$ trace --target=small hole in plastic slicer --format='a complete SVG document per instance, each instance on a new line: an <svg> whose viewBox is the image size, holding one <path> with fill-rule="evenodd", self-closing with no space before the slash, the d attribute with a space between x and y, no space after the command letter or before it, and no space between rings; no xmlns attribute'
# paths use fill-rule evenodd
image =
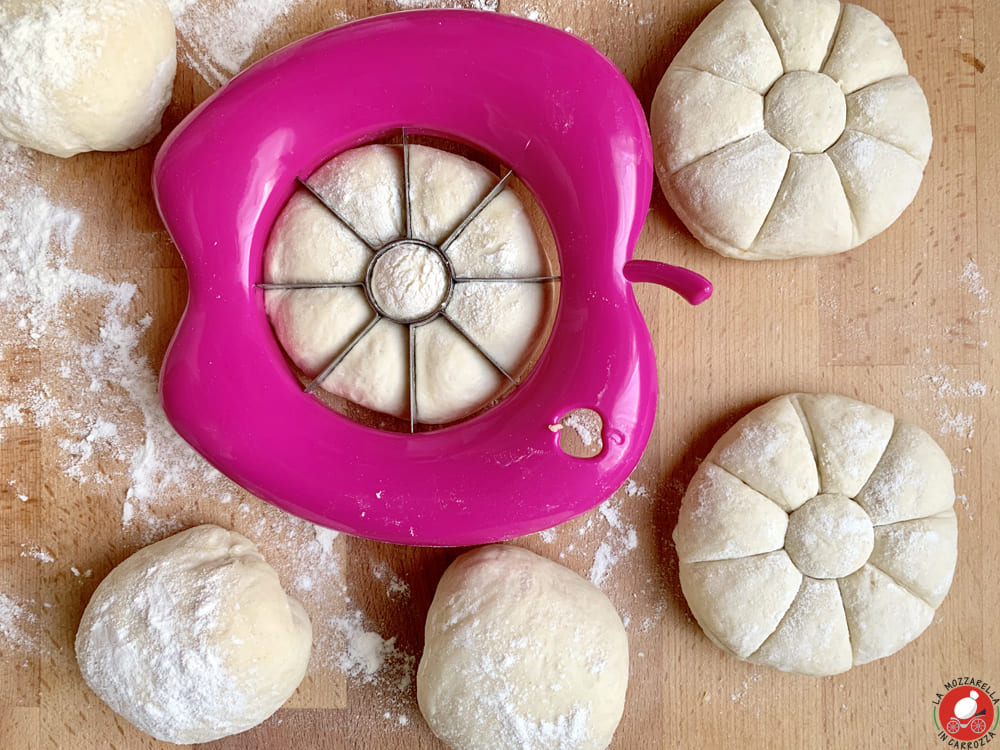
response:
<svg viewBox="0 0 1000 750"><path fill-rule="evenodd" d="M593 458L599 455L603 450L603 432L604 424L601 415L592 409L580 408L568 412L556 423L550 426L551 430L559 433L559 448L568 455L578 458Z"/></svg>

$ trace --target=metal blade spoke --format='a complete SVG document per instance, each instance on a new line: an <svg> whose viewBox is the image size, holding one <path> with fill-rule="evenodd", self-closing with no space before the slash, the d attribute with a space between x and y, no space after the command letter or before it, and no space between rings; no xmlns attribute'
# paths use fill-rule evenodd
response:
<svg viewBox="0 0 1000 750"><path fill-rule="evenodd" d="M372 320L366 325L364 329L355 336L345 347L324 369L321 373L308 384L305 390L308 393L312 393L336 368L361 340L383 317L376 313Z"/></svg>
<svg viewBox="0 0 1000 750"><path fill-rule="evenodd" d="M504 189L509 180L515 175L512 171L508 171L493 188L450 234L440 246L441 252L446 252L450 246L475 219Z"/></svg>
<svg viewBox="0 0 1000 750"><path fill-rule="evenodd" d="M364 286L364 282L265 282L254 285L257 287L266 290L286 290L309 289L359 288Z"/></svg>
<svg viewBox="0 0 1000 750"><path fill-rule="evenodd" d="M332 214L360 241L372 252L376 252L378 248L371 245L367 239L349 222L316 190L307 182L297 177L297 182L303 187Z"/></svg>
<svg viewBox="0 0 1000 750"><path fill-rule="evenodd" d="M405 229L405 237L413 240L412 221L411 186L410 169L410 145L407 132L404 128L402 134L404 193Z"/></svg>
<svg viewBox="0 0 1000 750"><path fill-rule="evenodd" d="M417 421L416 386L416 348L415 343L416 331L413 325L408 326L409 352L409 412L410 432L414 434Z"/></svg>
<svg viewBox="0 0 1000 750"><path fill-rule="evenodd" d="M472 336L445 311L440 315L451 324L453 328L475 348L480 354L512 384L516 385L517 381L502 365L481 346L476 342Z"/></svg>
<svg viewBox="0 0 1000 750"><path fill-rule="evenodd" d="M511 283L542 283L561 280L561 276L557 276L512 277L457 277L453 280L455 284L466 283L476 283L483 282L500 283L504 282Z"/></svg>

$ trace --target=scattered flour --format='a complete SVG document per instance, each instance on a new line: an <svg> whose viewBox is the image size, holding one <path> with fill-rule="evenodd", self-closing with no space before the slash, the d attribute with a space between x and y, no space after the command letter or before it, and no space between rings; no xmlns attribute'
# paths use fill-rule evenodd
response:
<svg viewBox="0 0 1000 750"><path fill-rule="evenodd" d="M976 262L971 258L969 258L960 275L960 279L963 283L967 292L977 298L981 302L985 303L989 296L989 290L986 288L983 277Z"/></svg>
<svg viewBox="0 0 1000 750"><path fill-rule="evenodd" d="M387 597L393 598L397 597L406 598L410 597L410 588L408 584L385 564L380 562L373 566L372 571L374 578L385 586L385 592Z"/></svg>
<svg viewBox="0 0 1000 750"><path fill-rule="evenodd" d="M216 3L203 3L196 0L165 0L173 16L180 39L179 50L181 58L210 84L217 87L225 83L243 68L267 33L304 0L226 0ZM349 19L335 15L332 21L339 23Z"/></svg>
<svg viewBox="0 0 1000 750"><path fill-rule="evenodd" d="M26 544L22 544L21 557L27 557L35 559L43 563L50 563L54 562L55 558L47 548L38 545Z"/></svg>
<svg viewBox="0 0 1000 750"><path fill-rule="evenodd" d="M237 510L245 533L255 540L268 541L264 551L310 611L318 634L313 656L322 669L344 669L354 677L383 688L392 704L406 703L400 696L412 682L415 658L397 647L394 639L368 634L361 610L338 615L347 597L336 531L319 527L261 503L254 518L249 503L232 503L232 485L198 456L170 427L159 404L156 374L140 347L153 319L136 308L136 285L128 281L111 282L72 266L74 244L82 230L79 211L56 203L31 180L35 156L28 150L0 143L0 322L7 332L0 344L0 358L13 377L0 378L0 441L11 427L38 426L55 435L56 463L65 476L80 484L127 480L126 497L109 497L110 503L121 502L121 522L132 538L147 543L180 528L180 520L158 517L163 502L180 494L222 498L220 504ZM38 616L8 595L0 595L0 638L24 650L38 651ZM57 559L45 546L25 540L20 556L39 563L53 563ZM408 585L387 568L381 572L389 597L408 596ZM58 364L41 372L23 355L43 348L47 359ZM68 570L81 582L92 576L92 569L72 566ZM28 502L28 494L16 493L17 477L7 480L19 502ZM84 303L93 312L73 317L73 307ZM398 712L393 725L403 725L411 714ZM74 318L87 318L80 327Z"/></svg>
<svg viewBox="0 0 1000 750"><path fill-rule="evenodd" d="M759 673L751 673L742 683L740 687L731 692L730 699L735 702L745 706L745 699L749 692L752 684L760 681L763 676Z"/></svg>
<svg viewBox="0 0 1000 750"><path fill-rule="evenodd" d="M961 505L962 509L967 515L968 520L974 520L974 514L972 506L966 494L958 494L956 497L956 502Z"/></svg>
<svg viewBox="0 0 1000 750"><path fill-rule="evenodd" d="M4 593L0 593L0 642L5 652L9 649L28 651L38 650L39 640L36 633L38 617L25 606Z"/></svg>
<svg viewBox="0 0 1000 750"><path fill-rule="evenodd" d="M980 398L986 396L989 391L989 387L986 383L979 381L957 381L950 378L942 367L940 373L924 375L922 380L937 398Z"/></svg>
<svg viewBox="0 0 1000 750"><path fill-rule="evenodd" d="M938 417L940 434L945 435L955 435L961 438L970 439L974 435L975 429L975 419L974 415L960 411L953 411L946 406L940 406L938 413Z"/></svg>
<svg viewBox="0 0 1000 750"><path fill-rule="evenodd" d="M78 212L52 203L42 189L30 182L33 152L0 140L0 179L5 185L1 188L4 200L0 202L0 303L3 307L5 321L27 337L29 343L37 342L62 315L61 303L68 294L95 294L111 296L112 304L126 304L132 293L68 267L65 255L58 252L60 248L70 248L79 230L81 218ZM22 419L18 406L6 405L3 415L20 423Z"/></svg>
<svg viewBox="0 0 1000 750"><path fill-rule="evenodd" d="M31 179L35 157L31 151L0 142L0 280L0 323L9 333L0 345L0 357L17 365L18 356L10 357L7 347L16 346L28 351L45 346L46 356L60 365L42 374L6 380L0 383L0 398L5 404L0 416L0 439L7 427L32 422L37 427L50 427L64 436L58 441L60 469L79 482L112 480L101 459L107 457L126 464L131 486L128 496L141 506L171 486L187 484L191 475L211 477L215 472L172 431L159 405L156 375L139 349L142 337L152 321L148 315L132 322L136 284L126 281L114 283L72 267L70 261L82 219L74 208L56 205ZM95 303L101 310L94 325L82 331L69 323L71 308L85 300Z"/></svg>
<svg viewBox="0 0 1000 750"><path fill-rule="evenodd" d="M625 524L621 517L620 511L625 500L619 493L598 507L598 511L607 523L608 531L598 547L589 574L590 581L600 587L606 583L608 578L619 561L638 547L638 538L636 529ZM648 495L644 489L639 487L629 479L624 490L626 497L631 492L633 497L641 493Z"/></svg>
<svg viewBox="0 0 1000 750"><path fill-rule="evenodd" d="M336 644L335 649L318 644L326 656L323 666L336 668L358 683L372 686L382 706L389 705L393 710L383 712L383 717L398 726L406 726L419 715L412 689L415 682L417 657L398 646L396 636L386 638L368 626L364 614L356 609L314 624L321 626L321 638L333 640Z"/></svg>
<svg viewBox="0 0 1000 750"><path fill-rule="evenodd" d="M314 524L312 524L312 528L315 539L315 543L319 548L324 558L331 559L333 555L333 547L334 541L341 535L337 531Z"/></svg>
<svg viewBox="0 0 1000 750"><path fill-rule="evenodd" d="M908 398L924 402L934 401L937 405L936 418L940 435L953 435L965 439L971 439L975 433L976 415L977 409L975 401L986 397L991 391L991 386L982 381L964 378L954 367L938 366L935 371L919 375L915 380L913 385L904 392Z"/></svg>
<svg viewBox="0 0 1000 750"><path fill-rule="evenodd" d="M585 409L576 409L566 414L559 423L564 427L568 427L574 430L583 446L600 451L602 444L602 437L601 432L603 424L599 415L595 412Z"/></svg>
<svg viewBox="0 0 1000 750"><path fill-rule="evenodd" d="M539 537L545 544L551 544L556 541L557 536L555 531L552 529L549 529L538 532Z"/></svg>

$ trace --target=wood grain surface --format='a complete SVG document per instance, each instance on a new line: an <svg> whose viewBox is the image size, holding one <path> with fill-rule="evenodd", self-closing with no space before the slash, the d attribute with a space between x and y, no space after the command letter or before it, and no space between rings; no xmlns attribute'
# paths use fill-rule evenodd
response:
<svg viewBox="0 0 1000 750"><path fill-rule="evenodd" d="M1000 688L1000 512L998 508L1000 421L997 374L1000 210L1000 4L995 1L862 0L891 26L929 100L935 139L931 160L915 202L890 229L851 253L820 259L750 263L723 259L696 243L656 189L635 256L688 266L715 282L715 296L696 309L659 287L635 289L658 353L660 394L653 436L630 485L611 500L618 517L596 510L550 532L516 541L589 577L597 556L611 550L616 555L601 585L629 622L631 678L626 710L612 748L938 748L931 703L946 681L968 675ZM749 665L724 654L703 635L683 601L671 537L684 487L716 439L741 415L773 396L792 391L833 391L868 401L924 427L943 447L955 465L960 550L954 585L926 633L896 655L830 678L809 678ZM17 606L19 639L0 628L0 749L166 748L113 714L84 684L75 664L73 639L83 608L102 576L134 550L179 528L210 520L243 531L257 543L288 585L316 568L299 553L310 541L307 528L220 478L204 479L199 470L163 488L138 518L127 519L135 495L128 467L133 458L95 444L83 477L67 469L67 421L6 420L0 436L0 593ZM415 708L412 668L420 653L423 621L438 577L460 550L397 547L340 535L328 551L321 596L302 597L325 644L297 695L271 719L245 734L207 745L213 748L440 748ZM150 145L131 153L30 158L30 180L56 204L72 207L82 219L64 264L97 278L137 288L120 319L142 332L134 354L153 378L186 300L184 268L157 215L149 184L152 161L165 134L220 83L205 78L197 39L181 37L179 72L162 134ZM666 65L715 0L499 0L499 10L571 30L600 49L624 71L646 110ZM32 382L68 410L82 398L63 344L109 336L107 299L83 296L64 301L65 313L40 341L25 340L5 312L0 333L0 407L8 406ZM358 0L288 0L286 12L261 29L246 63L312 31L415 4ZM385 639L390 662L371 675L337 656L350 651L342 624L352 618ZM138 408L113 415L139 448L149 425ZM128 402L133 371L108 390L109 409ZM263 3L196 0L208 11Z"/></svg>

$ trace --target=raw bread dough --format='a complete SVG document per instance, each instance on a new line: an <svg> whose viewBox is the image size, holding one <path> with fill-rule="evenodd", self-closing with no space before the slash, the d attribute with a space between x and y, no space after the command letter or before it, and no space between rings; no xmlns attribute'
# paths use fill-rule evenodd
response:
<svg viewBox="0 0 1000 750"><path fill-rule="evenodd" d="M897 39L877 16L860 7L831 0L724 0L703 20L669 66L654 96L650 118L659 182L673 209L700 242L724 255L744 259L786 258L844 252L866 241L892 224L915 197L930 153L932 138L928 106L920 85L910 76Z"/></svg>
<svg viewBox="0 0 1000 750"><path fill-rule="evenodd" d="M274 570L265 562L253 544L241 535L210 524L186 530L138 551L116 567L100 584L85 609L76 638L76 655L83 676L90 688L118 714L157 739L180 744L207 742L249 729L269 717L291 696L305 675L311 644L311 624L300 604L286 596Z"/></svg>
<svg viewBox="0 0 1000 750"><path fill-rule="evenodd" d="M0 7L0 136L49 154L65 157L89 150L115 151L135 148L148 142L159 131L161 117L170 100L176 65L176 35L170 11L162 0L5 0Z"/></svg>
<svg viewBox="0 0 1000 750"><path fill-rule="evenodd" d="M376 411L408 419L410 407L410 352L409 323L413 323L416 422L439 425L460 419L483 407L509 384L504 372L516 378L521 373L545 320L546 290L542 284L515 281L546 274L546 263L524 208L512 189L503 190L443 251L458 282L453 283L437 250L498 182L495 174L463 157L426 146L410 145L412 238L431 245L396 243L407 235L402 151L398 146L372 145L347 151L326 163L308 181L327 206L304 189L295 193L277 219L265 251L264 276L269 283L340 282L357 286L316 289L269 289L266 294L266 308L278 338L291 360L310 377L316 377L345 350L347 354L321 384L324 389ZM382 249L369 280L371 294L381 311L389 315L366 332L375 315L362 286L375 253ZM425 322L450 292L444 315Z"/></svg>
<svg viewBox="0 0 1000 750"><path fill-rule="evenodd" d="M833 394L794 394L776 398L745 416L720 439L695 474L684 497L673 537L679 558L681 584L691 610L711 641L740 658L784 670L816 675L830 675L891 654L918 636L930 623L951 584L957 556L957 526L951 465L941 449L924 431L870 405Z"/></svg>
<svg viewBox="0 0 1000 750"><path fill-rule="evenodd" d="M435 734L454 750L491 750L497 747L524 750L599 750L608 746L623 713L628 674L628 641L622 622L608 598L595 586L564 567L516 546L492 545L466 553L454 561L441 578L426 620L424 650L417 673L417 696L421 712Z"/></svg>

